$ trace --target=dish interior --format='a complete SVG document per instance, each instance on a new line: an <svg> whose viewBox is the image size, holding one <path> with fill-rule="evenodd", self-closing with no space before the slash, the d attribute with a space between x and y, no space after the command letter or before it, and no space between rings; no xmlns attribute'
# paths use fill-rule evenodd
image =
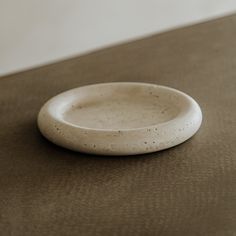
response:
<svg viewBox="0 0 236 236"><path fill-rule="evenodd" d="M129 87L116 89L112 88L108 89L101 89L92 91L78 91L78 96L75 97L72 103L68 105L63 114L63 119L68 122L81 127L85 127L97 129L110 129L115 130L137 128L146 127L169 121L178 115L179 109L177 105L168 97L168 93L163 93L156 90L144 89Z"/></svg>

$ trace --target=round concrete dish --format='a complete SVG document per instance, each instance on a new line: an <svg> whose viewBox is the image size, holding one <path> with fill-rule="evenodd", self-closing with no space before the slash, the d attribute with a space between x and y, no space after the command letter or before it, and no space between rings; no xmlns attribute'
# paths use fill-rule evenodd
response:
<svg viewBox="0 0 236 236"><path fill-rule="evenodd" d="M41 132L46 138L56 144L72 150L88 153L104 155L130 155L154 152L180 144L194 135L201 125L202 115L199 105L189 96L177 90L170 88L153 84L121 82L122 83L112 83L96 84L73 89L56 96L48 101L41 109L38 116L38 125Z"/></svg>

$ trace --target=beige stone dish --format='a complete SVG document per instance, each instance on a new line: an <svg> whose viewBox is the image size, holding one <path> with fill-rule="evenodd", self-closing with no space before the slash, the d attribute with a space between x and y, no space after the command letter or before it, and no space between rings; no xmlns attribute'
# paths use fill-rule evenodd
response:
<svg viewBox="0 0 236 236"><path fill-rule="evenodd" d="M168 87L144 83L119 82L117 83L107 83L90 85L73 89L60 94L49 100L41 109L38 116L38 126L42 134L48 139L56 144L72 150L88 153L104 155L130 155L154 152L177 145L185 141L195 134L201 125L202 115L199 105L189 96L182 92Z"/></svg>

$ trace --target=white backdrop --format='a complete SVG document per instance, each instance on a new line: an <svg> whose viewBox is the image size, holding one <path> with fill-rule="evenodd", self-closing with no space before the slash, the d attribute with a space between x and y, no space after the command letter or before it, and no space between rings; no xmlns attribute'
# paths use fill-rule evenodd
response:
<svg viewBox="0 0 236 236"><path fill-rule="evenodd" d="M205 20L214 17L226 14L236 10L236 0L0 0L0 75L7 74L63 59L72 56L81 54L96 49L140 37L172 28Z"/></svg>

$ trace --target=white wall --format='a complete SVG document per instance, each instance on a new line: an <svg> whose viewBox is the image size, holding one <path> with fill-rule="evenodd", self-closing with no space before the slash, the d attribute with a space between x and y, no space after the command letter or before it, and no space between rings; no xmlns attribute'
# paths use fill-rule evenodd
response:
<svg viewBox="0 0 236 236"><path fill-rule="evenodd" d="M174 27L193 23L231 12L236 10L236 0L0 0L0 74L2 75L48 63L53 61L83 53L98 48L143 36L151 33L158 32Z"/></svg>

